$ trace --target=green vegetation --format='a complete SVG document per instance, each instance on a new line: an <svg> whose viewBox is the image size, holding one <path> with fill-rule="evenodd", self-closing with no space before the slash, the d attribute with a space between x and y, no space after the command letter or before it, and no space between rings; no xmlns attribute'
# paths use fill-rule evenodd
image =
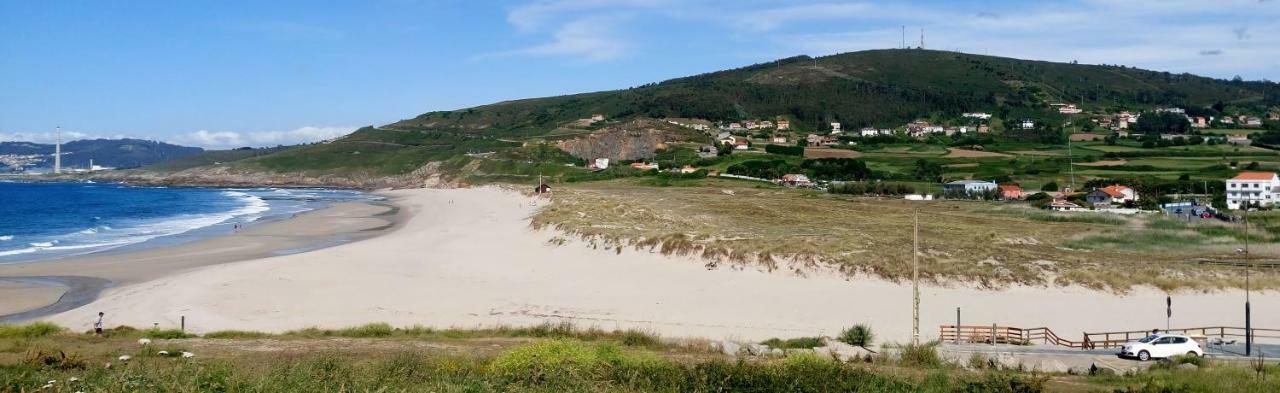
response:
<svg viewBox="0 0 1280 393"><path fill-rule="evenodd" d="M32 323L32 324L12 326L13 325L0 325L0 339L21 338L32 338L43 337L63 332L63 328L54 324L45 322Z"/></svg>
<svg viewBox="0 0 1280 393"><path fill-rule="evenodd" d="M506 142L489 137L448 132L391 130L365 127L343 138L327 143L312 144L288 149L272 154L235 161L235 167L249 169L263 169L278 172L297 172L321 175L330 174L353 174L390 175L408 173L432 161L442 161L468 153L484 153L506 148L518 147L520 143Z"/></svg>
<svg viewBox="0 0 1280 393"><path fill-rule="evenodd" d="M790 261L820 261L849 274L863 273L899 281L909 276L912 213L920 212L922 245L921 278L938 283L958 282L996 288L1012 285L1055 286L1073 285L1122 292L1143 284L1169 290L1244 287L1243 271L1227 266L1194 263L1197 259L1233 260L1242 235L1240 227L1206 221L1182 228L1147 223L1161 221L1158 217L1143 215L1128 217L1081 212L1073 214L1047 212L1024 205L952 201L907 201L899 199L860 198L828 193L783 190L753 182L707 179L692 181L678 188L649 187L632 180L571 184L556 189L556 202L539 210L532 219L535 228L552 227L589 240L601 247L698 256L712 264L757 264L770 268L781 268ZM1256 287L1280 288L1280 272L1254 273L1252 284ZM1253 240L1275 241L1258 230Z"/></svg>
<svg viewBox="0 0 1280 393"><path fill-rule="evenodd" d="M801 337L783 340L778 338L771 338L760 343L772 348L791 349L802 349L822 347L824 344L820 338L816 337Z"/></svg>
<svg viewBox="0 0 1280 393"><path fill-rule="evenodd" d="M512 338L491 330L465 331L456 337L404 335L422 328L393 329L389 337L382 323L335 331L373 337L290 337L284 340L264 340L260 338L284 336L255 332L235 333L249 338L158 339L145 347L131 337L99 337L86 333L73 333L59 327L32 329L58 332L36 337L0 337L0 392L59 391L125 392L261 391L516 392L813 392L844 391L871 392L1018 392L1114 390L1144 392L1274 391L1280 387L1280 365L1266 364L1258 368L1197 358L1174 358L1143 371L1128 374L1098 373L1094 376L1046 373L994 366L982 356L970 356L968 369L942 360L937 343L897 346L879 355L842 362L822 353L799 349L777 357L726 356L698 341L629 347L614 340L579 337ZM812 337L774 341L778 347L806 348L820 341ZM1175 366L1188 362L1198 367L1188 371ZM122 326L119 332L143 332Z"/></svg>
<svg viewBox="0 0 1280 393"><path fill-rule="evenodd" d="M805 149L803 146L791 146L783 145L769 144L765 146L765 152L772 154L795 156L803 156Z"/></svg>
<svg viewBox="0 0 1280 393"><path fill-rule="evenodd" d="M867 348L873 344L875 337L869 326L862 324L857 324L842 331L842 332L838 338L839 341L852 345Z"/></svg>

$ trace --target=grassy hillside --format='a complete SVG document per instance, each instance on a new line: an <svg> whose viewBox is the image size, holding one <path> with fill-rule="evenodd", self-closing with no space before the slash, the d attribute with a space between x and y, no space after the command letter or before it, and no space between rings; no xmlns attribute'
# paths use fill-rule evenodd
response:
<svg viewBox="0 0 1280 393"><path fill-rule="evenodd" d="M1145 107L1163 105L1206 107L1218 102L1247 107L1280 104L1280 87L1270 83L1238 82L1124 67L1044 62L928 50L874 50L814 58L802 56L731 70L721 71L622 90L502 102L463 110L431 112L390 125L399 128L456 129L493 135L518 136L539 135L549 132L558 124L600 113L614 119L634 116L702 118L720 120L790 116L801 129L821 129L827 122L838 121L850 126L896 126L919 117L983 110L1011 116L1053 117L1046 104L1057 101L1076 102L1087 109L1106 107Z"/></svg>

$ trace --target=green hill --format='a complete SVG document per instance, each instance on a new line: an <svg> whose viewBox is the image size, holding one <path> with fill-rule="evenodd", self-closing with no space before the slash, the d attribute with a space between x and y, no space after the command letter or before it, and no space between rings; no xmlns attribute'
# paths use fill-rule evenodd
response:
<svg viewBox="0 0 1280 393"><path fill-rule="evenodd" d="M326 143L300 146L236 161L232 168L244 171L294 172L315 175L392 175L409 173L429 162L454 160L447 168L463 168L468 160L463 153L511 152L497 156L510 162L498 166L509 168L524 166L519 176L535 176L543 171L523 170L552 162L529 162L528 155L546 156L538 151L516 152L534 141L560 141L585 138L614 130L632 131L653 125L644 118L688 118L720 121L787 116L799 133L822 130L831 122L841 122L846 129L866 126L895 127L919 118L945 121L959 118L962 112L985 111L1005 120L1031 116L1048 124L1060 124L1063 119L1049 103L1072 102L1089 111L1144 110L1161 106L1185 107L1191 114L1216 114L1219 109L1235 113L1260 113L1280 104L1280 85L1268 82L1233 81L1116 66L1057 63L925 50L904 49L863 51L816 58L801 56L741 68L687 77L621 90L509 101L460 110L431 112L381 127L365 127L346 137ZM583 121L598 113L608 118L603 122ZM553 164L560 167L573 160L560 157Z"/></svg>
<svg viewBox="0 0 1280 393"><path fill-rule="evenodd" d="M956 115L969 111L989 111L1005 116L1052 117L1047 103L1060 101L1073 102L1088 109L1136 109L1155 106L1208 107L1218 102L1257 110L1280 103L1280 86L1272 83L1233 81L1115 66L1088 65L1034 61L938 51L908 49L863 51L816 58L802 56L730 70L710 73L622 90L502 102L463 110L431 112L389 125L394 128L449 129L502 136L533 136L546 134L560 124L600 113L610 118L646 117L680 117L728 120L790 116L800 129L815 130L832 121L851 126L896 126L917 118L935 115Z"/></svg>

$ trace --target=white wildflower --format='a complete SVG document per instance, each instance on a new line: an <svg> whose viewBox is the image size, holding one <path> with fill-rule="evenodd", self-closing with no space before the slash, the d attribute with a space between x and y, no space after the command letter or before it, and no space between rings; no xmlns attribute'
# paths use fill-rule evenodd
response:
<svg viewBox="0 0 1280 393"><path fill-rule="evenodd" d="M71 377L67 380L70 382L75 382L79 381L79 378L77 377Z"/></svg>
<svg viewBox="0 0 1280 393"><path fill-rule="evenodd" d="M195 356L194 353L183 351L181 355L184 358L192 358Z"/></svg>
<svg viewBox="0 0 1280 393"><path fill-rule="evenodd" d="M157 353L157 354L161 356L169 356L170 353L169 352L165 350L162 350Z"/></svg>
<svg viewBox="0 0 1280 393"><path fill-rule="evenodd" d="M43 386L42 385L41 389L50 389L54 386L51 384L47 384Z"/></svg>
<svg viewBox="0 0 1280 393"><path fill-rule="evenodd" d="M152 343L152 340L151 340L147 338L142 338L138 340L138 343L141 345L148 345Z"/></svg>
<svg viewBox="0 0 1280 393"><path fill-rule="evenodd" d="M132 357L129 355L122 355L117 358L122 362L128 362Z"/></svg>

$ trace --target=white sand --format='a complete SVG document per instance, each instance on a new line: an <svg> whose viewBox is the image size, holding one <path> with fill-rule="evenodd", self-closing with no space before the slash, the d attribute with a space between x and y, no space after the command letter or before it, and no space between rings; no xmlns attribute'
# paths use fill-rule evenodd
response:
<svg viewBox="0 0 1280 393"><path fill-rule="evenodd" d="M278 331L314 326L337 328L379 321L398 326L470 327L502 324L521 325L567 320L583 326L648 329L669 336L754 339L835 333L854 322L868 322L883 340L904 341L911 337L911 287L873 279L847 280L830 276L808 277L725 268L709 271L698 261L638 251L596 250L579 241L556 247L547 242L557 234L529 230L527 217L535 210L529 198L487 187L478 189L396 191L389 194L411 214L402 228L383 236L313 252L205 267L152 281L111 289L102 299L79 309L46 318L78 330L88 327L97 311L106 311L109 325L172 326L185 314L189 329L199 332L227 329ZM1066 339L1077 339L1083 331L1164 328L1164 294L1149 290L1122 297L1081 289L1017 288L1001 291L925 287L922 291L921 333L925 339L938 336L938 325L954 323L956 307L963 307L963 323L1028 327L1049 326ZM1243 326L1243 292L1175 295L1174 326ZM1255 327L1280 327L1280 294L1254 295Z"/></svg>

